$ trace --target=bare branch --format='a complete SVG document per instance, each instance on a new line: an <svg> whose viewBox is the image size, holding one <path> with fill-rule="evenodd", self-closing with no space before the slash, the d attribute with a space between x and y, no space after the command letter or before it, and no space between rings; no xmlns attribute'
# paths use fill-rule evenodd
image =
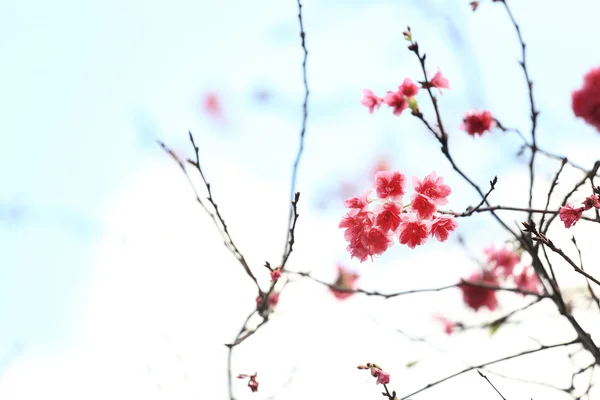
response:
<svg viewBox="0 0 600 400"><path fill-rule="evenodd" d="M507 400L506 399L501 393L491 382L486 375L484 375L481 371L477 370L478 374L487 381L490 386L494 389L503 400Z"/></svg>
<svg viewBox="0 0 600 400"><path fill-rule="evenodd" d="M471 367L466 368L451 375L428 384L425 386L401 398L400 400L406 400L415 395L449 380L453 378L473 370L482 368L490 365L531 354L550 349L568 346L579 343L579 339L574 339L574 340L567 342L546 346L543 345L535 349L525 351L481 364Z"/></svg>
<svg viewBox="0 0 600 400"><path fill-rule="evenodd" d="M495 291L505 291L543 298L550 297L546 295L524 290L519 288L503 287L491 285L481 282L471 282L467 280L460 280L460 282L435 288L415 289L392 293L382 293L378 291L370 291L362 289L348 289L336 286L335 284L331 284L315 278L306 272L296 271L285 271L285 273L305 277L315 282L328 287L333 290L345 293L360 293L369 296L381 297L387 299L406 295L423 293L438 292L454 288L459 288L462 286L469 286L492 290Z"/></svg>
<svg viewBox="0 0 600 400"><path fill-rule="evenodd" d="M300 28L301 45L304 55L302 65L304 92L304 99L302 107L303 111L302 121L302 125L300 133L299 146L293 166L292 173L290 193L290 198L293 202L296 195L296 185L298 168L304 147L304 140L306 131L308 112L309 87L308 86L306 65L308 56L308 51L306 47L306 35L304 28L302 14L302 5L300 0L297 0L298 10L298 17ZM290 211L288 221L288 234L283 254L284 254L283 258L286 259L286 253L289 257L289 246L290 246L292 226L295 225L296 211L294 208L290 208Z"/></svg>

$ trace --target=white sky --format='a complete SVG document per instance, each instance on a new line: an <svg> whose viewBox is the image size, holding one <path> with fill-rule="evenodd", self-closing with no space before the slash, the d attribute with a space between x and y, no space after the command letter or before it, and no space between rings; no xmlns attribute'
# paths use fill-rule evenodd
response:
<svg viewBox="0 0 600 400"><path fill-rule="evenodd" d="M226 395L225 347L254 303L255 291L223 245L210 221L196 205L177 167L150 141L157 136L181 151L188 151L186 129L196 132L204 167L236 241L261 278L268 281L263 261L278 262L283 245L290 171L300 125L302 92L296 2L243 2L231 0L219 3L180 1L165 5L158 2L13 2L0 5L0 30L3 59L0 106L6 113L0 126L5 142L1 156L2 203L27 205L34 221L3 227L0 278L1 350L7 354L16 341L25 348L0 369L0 399L54 397L66 399L145 398L191 399L222 398ZM485 3L472 15L466 1L430 2L400 6L392 2L306 1L304 15L309 51L310 113L305 153L300 172L301 199L298 243L289 265L295 270L310 270L324 279L333 279L337 260L361 271L361 287L389 291L446 285L476 268L456 243L430 244L414 251L397 247L371 265L349 261L337 222L344 211L338 204L324 212L314 206L340 180L351 180L365 172L379 153L391 155L395 169L420 177L436 169L454 188L449 207L459 210L478 200L450 169L426 131L406 114L397 119L383 109L371 117L359 103L363 86L381 93L408 77L419 78L417 63L404 48L401 31L410 24L434 71L439 64L454 87L440 98L457 159L482 186L498 173L500 181L492 201L517 205L527 181L522 164L513 159L519 142L499 133L473 141L456 129L463 112L473 106L490 108L507 125L528 126L523 78L516 62L518 45L501 7ZM260 392L252 395L241 380L239 398L299 398L334 395L351 399L379 397L371 377L354 369L358 363L377 362L391 371L393 387L402 395L463 366L461 359L479 362L534 346L523 331L549 344L573 338L570 329L549 318L553 307L536 309L521 332L505 326L491 340L485 331L446 339L430 316L437 312L474 322L494 317L464 311L457 291L387 301L356 296L340 304L318 285L305 282L289 285L270 324L236 351L236 372L259 372ZM531 65L540 115L540 143L590 166L597 155L599 135L571 116L569 93L580 84L582 73L600 61L590 48L590 38L600 35L590 0L567 6L561 2L530 1L513 7L531 51ZM561 350L496 368L511 375L568 385L567 360ZM507 237L484 216L461 222L461 231L477 256L486 244L502 242ZM474 398L494 395L484 381L473 373L418 396L425 399L446 395ZM198 113L199 95L210 88L220 91L230 123L223 128ZM552 234L571 255L567 234L576 233L591 272L596 257L594 235L582 222L569 232L558 229ZM507 398L560 398L557 392L496 380ZM448 14L478 55L479 72L449 39ZM407 342L394 329L427 336L451 353L441 355L426 346ZM252 91L263 88L272 94L271 103L255 104ZM523 302L507 294L502 301L504 311ZM565 268L564 281L578 286L582 282ZM567 170L562 191L580 175ZM551 177L557 165L550 163L541 176ZM416 360L420 363L408 371L405 363Z"/></svg>

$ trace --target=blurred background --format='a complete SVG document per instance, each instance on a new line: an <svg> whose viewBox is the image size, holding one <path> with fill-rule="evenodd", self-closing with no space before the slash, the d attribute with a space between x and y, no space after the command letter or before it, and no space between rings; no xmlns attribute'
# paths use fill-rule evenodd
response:
<svg viewBox="0 0 600 400"><path fill-rule="evenodd" d="M226 347L254 306L255 288L223 244L211 221L197 204L183 174L155 142L161 139L183 157L193 155L186 131L193 131L205 172L236 243L264 285L270 280L264 262L278 263L285 243L291 172L302 120L302 59L296 1L244 1L2 1L0 5L0 399L60 398L65 399L202 399L227 397ZM487 214L461 220L457 235L444 244L431 241L415 251L398 245L373 262L360 263L349 258L338 222L344 213L343 200L366 190L379 164L419 178L434 170L454 189L448 207L459 212L480 202L475 192L452 171L431 134L408 112L397 118L384 107L372 115L360 103L363 87L381 94L394 89L407 77L422 80L419 64L401 35L409 24L432 73L440 67L452 87L438 97L455 159L482 188L497 174L500 181L490 200L496 204L525 205L528 185L527 155L517 156L521 143L517 135L498 131L473 139L459 129L464 113L473 107L490 110L504 125L530 131L529 105L516 34L501 4L483 0L475 13L467 1L305 0L303 10L308 52L309 116L298 185L301 194L296 246L288 267L333 283L338 263L360 273L359 287L386 292L451 284L474 271L486 245L503 243L508 237ZM387 300L356 295L342 302L315 282L295 280L286 287L271 322L234 352L234 374L258 372L259 392L252 394L243 381L234 382L237 398L379 398L373 379L355 366L375 361L391 373L393 387L401 396L466 366L538 346L574 339L572 329L558 318L551 303L522 315L523 324L503 327L493 336L483 329L448 337L432 315L439 313L469 323L483 322L526 304L520 296L501 294L501 311L475 313L464 308L459 290ZM600 63L593 41L600 36L599 4L592 0L570 2L529 0L509 2L525 38L538 109L540 146L590 168L600 153L600 135L572 115L570 95L590 68ZM590 362L561 348L496 366L494 370L512 377L569 387L572 372ZM473 372L414 397L494 398L494 392ZM591 274L598 270L594 226L581 223L567 232L556 223L554 236L570 253L569 235L576 234ZM507 398L571 398L549 387L491 376ZM542 207L559 162L539 160L536 204ZM557 193L566 193L582 177L579 171L566 168ZM562 264L561 278L566 286L580 287L584 282ZM580 316L593 333L598 327L597 314ZM419 97L422 112L433 121L426 97ZM519 214L502 214L513 227L520 219ZM585 389L590 376L575 382ZM427 337L424 343L406 337ZM463 236L468 251L457 240Z"/></svg>

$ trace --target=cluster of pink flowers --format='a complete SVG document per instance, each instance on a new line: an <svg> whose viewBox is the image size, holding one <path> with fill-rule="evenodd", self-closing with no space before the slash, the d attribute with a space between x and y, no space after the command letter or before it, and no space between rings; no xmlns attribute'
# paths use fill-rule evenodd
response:
<svg viewBox="0 0 600 400"><path fill-rule="evenodd" d="M370 113L379 108L382 103L393 109L393 114L397 116L401 115L403 111L409 108L414 111L418 109L415 97L418 93L420 87L410 79L406 78L396 91L389 91L382 97L375 95L371 89L363 89L363 98L360 103L369 109ZM444 77L438 68L438 72L429 80L429 87L437 88L440 90L449 88L449 81ZM422 84L421 88L426 87Z"/></svg>
<svg viewBox="0 0 600 400"><path fill-rule="evenodd" d="M600 131L600 66L592 69L584 76L584 83L582 87L572 93L572 105L573 111L576 116L581 118L587 123Z"/></svg>
<svg viewBox="0 0 600 400"><path fill-rule="evenodd" d="M519 289L530 292L536 293L540 293L542 289L541 284L533 268L529 265L523 265L515 274L515 268L521 261L520 255L506 247L496 248L492 246L484 251L487 257L487 262L482 271L478 271L474 273L465 281L477 284L482 284L496 287L511 282ZM465 304L476 311L483 307L485 307L492 311L496 309L498 305L496 294L496 290L487 288L461 284L460 286Z"/></svg>
<svg viewBox="0 0 600 400"><path fill-rule="evenodd" d="M372 199L370 189L361 196L346 200L345 206L351 210L345 215L338 226L345 229L345 238L349 243L347 249L353 257L363 262L369 257L383 254L393 243L392 237L397 236L400 243L412 248L424 244L429 237L433 237L442 242L446 240L451 232L455 230L458 225L455 219L449 216L437 215L438 206L447 204L447 196L451 194L451 188L443 183L443 177L438 177L434 171L425 177L422 181L415 177L413 179L414 193L411 197L411 203L403 206L402 199L405 193L406 179L401 172L381 171L376 174L374 185L377 197Z"/></svg>
<svg viewBox="0 0 600 400"><path fill-rule="evenodd" d="M358 369L363 370L369 369L372 376L377 378L376 384L380 384L387 385L390 381L390 373L384 372L382 368L376 364L370 363L365 364L367 365L361 365L357 366Z"/></svg>
<svg viewBox="0 0 600 400"><path fill-rule="evenodd" d="M249 378L248 385L252 392L257 392L259 383L258 383L256 379L257 377L257 373L255 373L251 375L245 374L240 374L236 377L239 379L244 379Z"/></svg>
<svg viewBox="0 0 600 400"><path fill-rule="evenodd" d="M565 228L569 228L573 226L580 220L583 215L583 212L592 208L600 209L600 203L598 195L594 194L585 199L582 203L583 204L581 207L575 208L568 204L560 208L559 212L559 216L561 220L564 224Z"/></svg>
<svg viewBox="0 0 600 400"><path fill-rule="evenodd" d="M340 265L338 265L337 268L338 272L338 276L335 283L330 289L333 295L338 299L343 300L351 296L354 293L350 291L344 291L336 290L336 288L346 290L352 290L356 289L356 283L359 277L358 274L347 269Z"/></svg>

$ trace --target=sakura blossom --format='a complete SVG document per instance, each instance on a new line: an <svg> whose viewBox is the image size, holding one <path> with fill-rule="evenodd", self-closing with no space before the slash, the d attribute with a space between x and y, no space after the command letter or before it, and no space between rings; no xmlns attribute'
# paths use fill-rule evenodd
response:
<svg viewBox="0 0 600 400"><path fill-rule="evenodd" d="M449 216L438 214L438 204L447 204L447 196L452 192L450 186L443 184L443 178L437 176L434 171L421 180L413 176L415 192L411 197L411 203L406 205L402 204L402 198L405 193L405 176L397 171L378 171L375 176L374 184L375 192L372 198L369 190L359 197L353 197L345 201L344 205L351 210L340 220L339 227L345 229L344 236L348 243L347 250L351 256L363 262L371 257L383 254L393 243L393 238L397 237L400 244L404 244L413 249L425 243L430 236L441 242L445 241L458 225L455 219Z"/></svg>
<svg viewBox="0 0 600 400"><path fill-rule="evenodd" d="M414 210L421 219L430 219L437 210L437 205L428 197L420 193L416 193L412 195L411 209Z"/></svg>
<svg viewBox="0 0 600 400"><path fill-rule="evenodd" d="M434 171L421 180L414 176L412 182L416 192L424 195L439 205L446 205L448 202L447 198L452 192L451 188L447 185L443 183L443 178L436 175L435 171Z"/></svg>
<svg viewBox="0 0 600 400"><path fill-rule="evenodd" d="M274 282L278 280L281 276L282 272L281 273L281 268L276 268L270 272L271 280L271 282Z"/></svg>
<svg viewBox="0 0 600 400"><path fill-rule="evenodd" d="M454 231L458 226L457 222L453 217L443 216L438 218L434 218L431 225L430 232L431 236L436 238L438 241L443 242L447 240L450 233Z"/></svg>
<svg viewBox="0 0 600 400"><path fill-rule="evenodd" d="M379 198L384 199L390 197L397 199L404 195L405 191L404 187L405 185L405 176L399 172L379 171L375 177L375 187Z"/></svg>
<svg viewBox="0 0 600 400"><path fill-rule="evenodd" d="M267 299L266 304L266 310L263 311L267 313L267 314L273 312L275 308L278 303L280 297L279 293L273 291L269 296ZM263 292L260 295L256 297L256 303L258 307L264 297L264 296ZM263 313L262 309L260 313Z"/></svg>
<svg viewBox="0 0 600 400"><path fill-rule="evenodd" d="M459 285L463 295L463 300L467 306L476 311L483 307L487 307L490 311L494 311L497 307L498 303L495 290L475 286L463 284ZM489 271L485 271L481 272L475 272L465 281L475 283L482 283L495 286L498 286L498 281L495 275Z"/></svg>
<svg viewBox="0 0 600 400"><path fill-rule="evenodd" d="M390 202L379 206L376 213L375 220L375 225L380 228L383 232L396 231L401 223L401 208L395 203Z"/></svg>
<svg viewBox="0 0 600 400"><path fill-rule="evenodd" d="M569 228L573 226L581 219L584 209L584 207L574 208L570 205L566 205L561 207L559 211L559 216L561 221L563 221L565 228Z"/></svg>
<svg viewBox="0 0 600 400"><path fill-rule="evenodd" d="M447 335L451 335L454 331L456 326L456 324L445 317L441 315L437 314L433 316L435 317L434 318L441 323L442 323L444 331Z"/></svg>
<svg viewBox="0 0 600 400"><path fill-rule="evenodd" d="M415 97L418 93L419 89L418 85L414 83L411 79L408 78L407 77L399 87L399 92L403 94L405 97L410 98Z"/></svg>
<svg viewBox="0 0 600 400"><path fill-rule="evenodd" d="M383 102L391 108L393 108L393 115L400 116L404 110L408 108L408 103L405 96L400 92L394 92L390 91L383 97Z"/></svg>
<svg viewBox="0 0 600 400"><path fill-rule="evenodd" d="M406 244L409 248L414 249L416 246L423 245L426 241L430 233L431 222L426 220L420 219L414 214L404 214L402 223L400 224L399 231L399 240L401 244Z"/></svg>
<svg viewBox="0 0 600 400"><path fill-rule="evenodd" d="M492 270L502 277L507 277L512 275L514 267L519 263L521 258L519 254L506 247L496 248L493 245L483 250L487 257L487 261Z"/></svg>
<svg viewBox="0 0 600 400"><path fill-rule="evenodd" d="M527 266L522 269L521 273L514 277L514 281L518 288L527 291L537 293L541 293L542 285L535 271L532 266Z"/></svg>
<svg viewBox="0 0 600 400"><path fill-rule="evenodd" d="M584 200L582 204L584 205L584 210L588 210L592 208L599 209L600 209L600 202L597 195L596 196L595 194L588 197Z"/></svg>
<svg viewBox="0 0 600 400"><path fill-rule="evenodd" d="M482 136L485 131L490 131L495 123L494 119L489 111L481 111L473 110L466 113L463 119L463 124L461 125L461 129L467 132L469 135L474 137L478 135Z"/></svg>
<svg viewBox="0 0 600 400"><path fill-rule="evenodd" d="M436 74L430 79L430 83L431 87L437 88L440 92L441 93L442 93L442 89L448 89L450 88L448 79L443 76L441 71L439 67L438 66L438 70Z"/></svg>
<svg viewBox="0 0 600 400"><path fill-rule="evenodd" d="M582 87L572 93L572 108L575 115L580 118L600 132L600 65L599 67L593 68L584 76L584 82Z"/></svg>
<svg viewBox="0 0 600 400"><path fill-rule="evenodd" d="M369 112L372 114L376 108L377 109L378 109L383 101L384 100L380 97L376 96L370 89L363 89L363 99L361 100L361 104L366 107L369 108Z"/></svg>
<svg viewBox="0 0 600 400"><path fill-rule="evenodd" d="M340 265L337 265L338 276L334 285L330 289L333 295L339 300L343 300L351 296L354 293L350 291L344 291L336 290L335 288L347 290L351 290L355 289L356 283L359 278L358 274L347 269Z"/></svg>

